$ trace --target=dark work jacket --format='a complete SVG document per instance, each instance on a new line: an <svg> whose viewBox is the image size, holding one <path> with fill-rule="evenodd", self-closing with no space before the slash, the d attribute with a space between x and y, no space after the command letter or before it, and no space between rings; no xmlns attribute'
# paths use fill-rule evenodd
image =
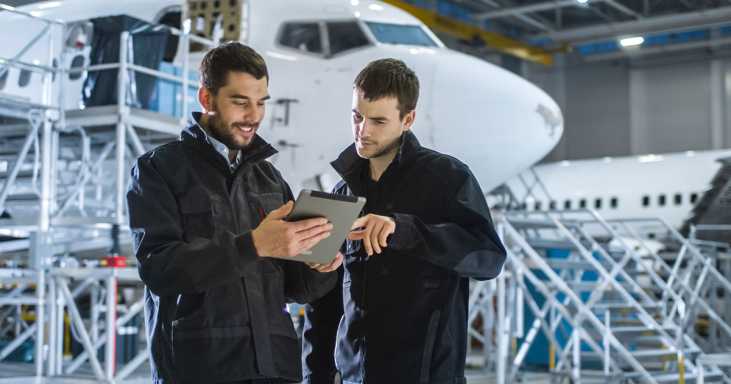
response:
<svg viewBox="0 0 731 384"><path fill-rule="evenodd" d="M393 217L396 223L395 233L389 237L388 246L381 254L367 257L360 241L346 241L344 267L341 272L341 286L306 307L303 355L305 383L318 384L331 383L335 371L340 371L344 383L391 384L444 384L465 383L464 373L466 352L469 278L482 280L495 278L500 272L506 256L505 250L495 230L481 189L466 165L452 157L421 147L413 133L403 134L400 151L376 184L368 181L368 161L358 157L354 145L346 149L332 165L344 179L336 188L336 193L367 197L365 212Z"/></svg>
<svg viewBox="0 0 731 384"><path fill-rule="evenodd" d="M232 173L226 160L205 140L204 131L195 123L182 133L180 140L162 146L140 157L132 171L132 179L127 198L135 254L139 263L139 273L146 286L145 297L153 379L154 383L218 383L260 378L280 378L295 381L301 380L300 347L291 319L285 307L287 301L303 303L319 297L331 290L337 280L337 273L322 274L310 269L303 263L258 257L250 233L267 214L292 198L292 193L278 171L266 159L277 151L257 135L243 154L242 163Z"/></svg>

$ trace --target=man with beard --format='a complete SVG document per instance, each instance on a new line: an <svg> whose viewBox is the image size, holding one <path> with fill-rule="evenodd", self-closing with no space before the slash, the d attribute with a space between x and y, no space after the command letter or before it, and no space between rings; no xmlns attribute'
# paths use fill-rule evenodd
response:
<svg viewBox="0 0 731 384"><path fill-rule="evenodd" d="M367 197L365 215L356 221L346 243L341 284L326 296L307 306L304 342L305 384L332 384L336 372L340 373L343 383L464 384L467 326L469 279L494 279L500 272L506 256L505 250L494 229L490 213L479 185L467 166L455 158L421 147L411 128L415 121L419 84L416 74L399 60L385 59L371 62L355 79L352 103L352 129L355 143L342 152L332 165L343 179L336 187L336 193Z"/></svg>
<svg viewBox="0 0 731 384"><path fill-rule="evenodd" d="M343 258L339 254L330 265L317 266L317 272L304 264L290 260L329 236L332 227L324 218L290 222L284 220L293 207L292 192L278 171L266 159L277 151L256 134L265 112L265 102L268 98L268 72L263 58L249 47L232 41L213 49L204 56L200 69L201 85L197 96L204 112L194 113L190 124L182 133L180 139L157 148L139 158L132 171L132 181L127 197L135 253L139 263L139 273L145 284L146 318L150 344L153 383L280 383L301 381L299 342L285 306L287 301L305 302L318 298L333 287L337 279L336 270Z"/></svg>

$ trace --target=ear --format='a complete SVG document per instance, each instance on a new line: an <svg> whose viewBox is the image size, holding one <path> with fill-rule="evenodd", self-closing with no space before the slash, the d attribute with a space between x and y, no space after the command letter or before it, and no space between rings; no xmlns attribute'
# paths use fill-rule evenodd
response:
<svg viewBox="0 0 731 384"><path fill-rule="evenodd" d="M416 112L415 110L412 110L404 116L404 118L402 122L404 132L410 130L414 123L415 122Z"/></svg>
<svg viewBox="0 0 731 384"><path fill-rule="evenodd" d="M205 86L200 86L198 90L198 100L203 110L203 114L205 115L209 114L213 110L212 105L213 99L212 101L212 96L209 90Z"/></svg>

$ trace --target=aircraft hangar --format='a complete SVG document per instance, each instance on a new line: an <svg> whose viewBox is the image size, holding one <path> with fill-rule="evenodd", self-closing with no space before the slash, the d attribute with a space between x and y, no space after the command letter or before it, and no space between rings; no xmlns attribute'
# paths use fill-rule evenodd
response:
<svg viewBox="0 0 731 384"><path fill-rule="evenodd" d="M291 383L318 384L731 383L731 1L717 0L0 0L0 383Z"/></svg>

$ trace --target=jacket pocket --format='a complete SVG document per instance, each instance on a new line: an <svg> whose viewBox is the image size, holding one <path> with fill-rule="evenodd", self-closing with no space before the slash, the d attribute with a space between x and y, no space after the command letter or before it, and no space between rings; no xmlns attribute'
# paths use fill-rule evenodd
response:
<svg viewBox="0 0 731 384"><path fill-rule="evenodd" d="M233 327L247 326L250 320L242 285L240 279L227 283L218 285L198 294L185 294L177 297L177 304L175 312L175 318L172 322L173 329L180 330L196 330Z"/></svg>
<svg viewBox="0 0 731 384"><path fill-rule="evenodd" d="M430 373L432 357L440 318L440 310L436 310L430 317L427 329L422 359L420 381L421 384L429 383L430 379Z"/></svg>
<svg viewBox="0 0 731 384"><path fill-rule="evenodd" d="M262 220L272 211L282 206L284 202L283 194L278 192L273 192L269 193L258 193L260 194L252 193L248 194L250 201L252 201L251 207L256 209L256 211L259 216L260 220Z"/></svg>
<svg viewBox="0 0 731 384"><path fill-rule="evenodd" d="M274 361L275 367L282 377L301 377L302 372L301 361L301 350L300 343L291 325L286 329L272 329L270 333L271 339L272 355L275 356Z"/></svg>
<svg viewBox="0 0 731 384"><path fill-rule="evenodd" d="M176 300L177 304L175 312L175 319L172 323L173 327L190 328L199 328L204 323L205 315L204 301L205 299L205 293L196 293L192 294L183 294L178 296Z"/></svg>
<svg viewBox="0 0 731 384"><path fill-rule="evenodd" d="M211 199L205 190L200 187L194 187L180 197L180 209L183 220L183 227L186 240L190 241L194 238L198 237L207 238L212 238L214 233L214 225Z"/></svg>
<svg viewBox="0 0 731 384"><path fill-rule="evenodd" d="M184 383L222 382L239 380L243 377L257 373L254 360L249 356L251 349L251 335L248 327L231 327L196 329L181 329L173 327L172 343L173 347L173 359L174 371L178 381Z"/></svg>

